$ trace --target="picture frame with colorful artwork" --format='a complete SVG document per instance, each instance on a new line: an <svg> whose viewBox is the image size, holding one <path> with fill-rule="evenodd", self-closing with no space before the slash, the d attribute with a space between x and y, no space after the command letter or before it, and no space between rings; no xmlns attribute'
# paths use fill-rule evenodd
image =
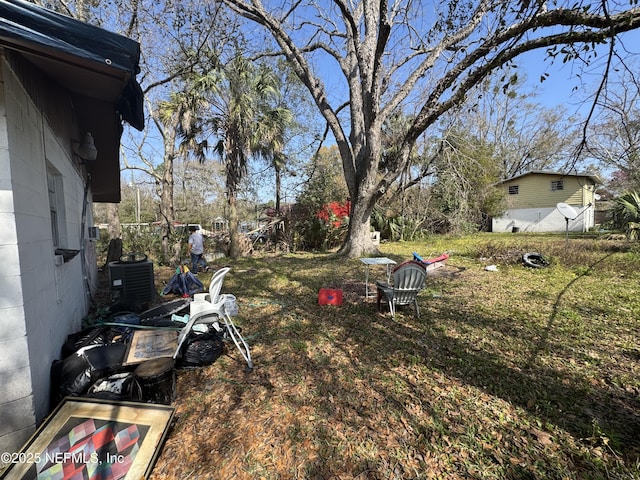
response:
<svg viewBox="0 0 640 480"><path fill-rule="evenodd" d="M164 441L174 413L173 406L77 397L66 397L36 431L19 453L14 454L9 467L3 472L2 479L8 480L81 478L85 479L126 480L148 478Z"/></svg>

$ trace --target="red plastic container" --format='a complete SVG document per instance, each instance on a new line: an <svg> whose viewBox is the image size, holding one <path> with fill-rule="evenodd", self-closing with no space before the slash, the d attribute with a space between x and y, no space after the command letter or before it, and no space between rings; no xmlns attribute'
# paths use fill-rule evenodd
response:
<svg viewBox="0 0 640 480"><path fill-rule="evenodd" d="M318 301L319 305L338 305L338 306L342 304L342 290L336 289L330 289L320 288L318 296Z"/></svg>

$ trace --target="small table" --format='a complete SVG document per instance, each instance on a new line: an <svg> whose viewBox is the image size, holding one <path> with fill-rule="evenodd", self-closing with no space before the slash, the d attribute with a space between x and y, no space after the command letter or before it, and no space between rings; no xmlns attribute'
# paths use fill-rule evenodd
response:
<svg viewBox="0 0 640 480"><path fill-rule="evenodd" d="M368 257L366 258L360 258L360 260L365 266L365 298L369 298L369 290L368 286L369 282L369 270L371 265L386 265L387 280L388 284L390 282L391 270L391 265L395 265L397 263L395 261L389 258L385 257Z"/></svg>

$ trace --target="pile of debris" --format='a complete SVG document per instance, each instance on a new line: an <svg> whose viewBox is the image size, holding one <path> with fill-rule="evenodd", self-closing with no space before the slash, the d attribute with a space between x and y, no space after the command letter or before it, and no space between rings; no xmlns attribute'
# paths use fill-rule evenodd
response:
<svg viewBox="0 0 640 480"><path fill-rule="evenodd" d="M163 304L139 314L128 311L114 311L103 321L69 336L62 348L61 360L54 362L51 369L51 404L56 405L66 397L71 396L165 404L169 404L175 399L175 369L213 364L225 350L222 333L204 326L190 332L178 350L178 336L187 323L190 298L181 298Z"/></svg>

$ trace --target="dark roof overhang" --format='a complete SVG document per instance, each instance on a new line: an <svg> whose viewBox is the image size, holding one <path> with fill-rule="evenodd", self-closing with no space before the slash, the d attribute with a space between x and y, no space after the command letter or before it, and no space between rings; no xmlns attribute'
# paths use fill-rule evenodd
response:
<svg viewBox="0 0 640 480"><path fill-rule="evenodd" d="M72 94L80 128L93 134L98 153L97 159L86 164L90 175L94 202L120 202L120 172L119 151L123 120L138 130L144 129L143 93L136 79L139 69L140 45L136 41L21 0L0 0L0 43L3 47L16 51L50 78Z"/></svg>

